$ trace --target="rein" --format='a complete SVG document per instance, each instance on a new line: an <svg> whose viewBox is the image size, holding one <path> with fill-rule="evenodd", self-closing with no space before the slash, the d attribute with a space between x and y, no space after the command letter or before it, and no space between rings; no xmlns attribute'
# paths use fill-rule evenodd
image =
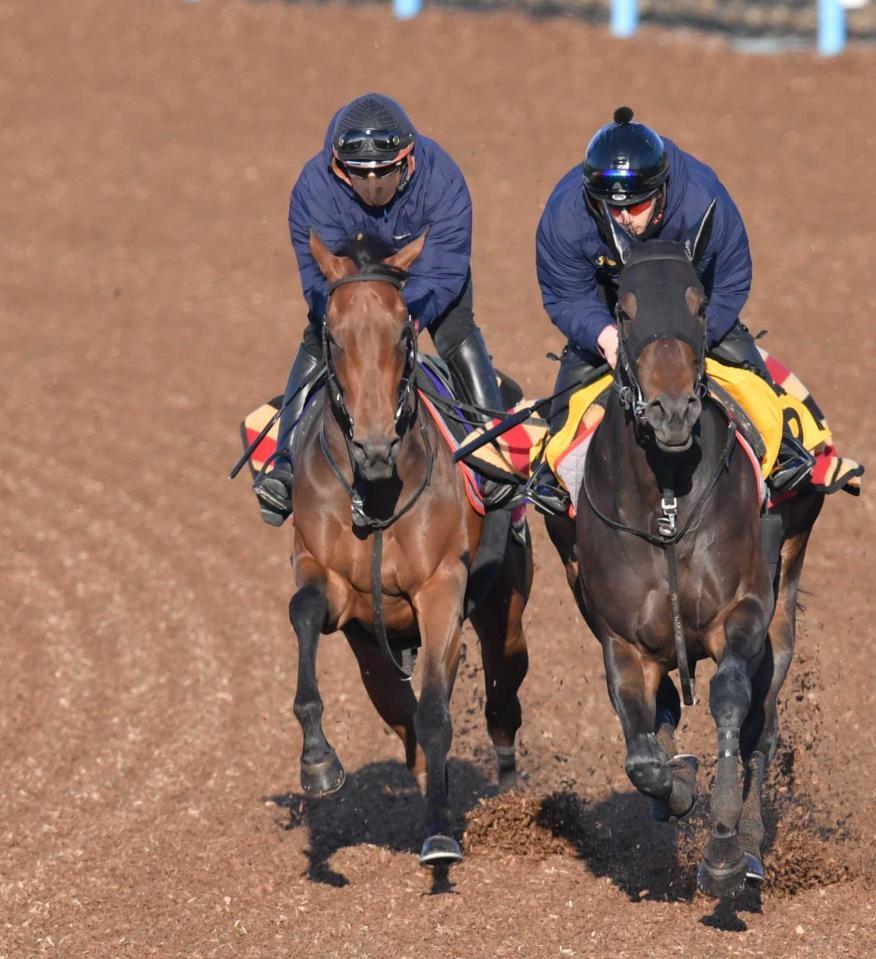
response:
<svg viewBox="0 0 876 959"><path fill-rule="evenodd" d="M332 358L330 334L324 319L323 324L323 348L330 405L343 434L354 483L349 483L328 448L323 423L320 428L319 439L322 452L339 483L350 498L353 526L374 534L371 570L371 594L375 635L379 646L401 680L410 681L413 677L396 659L390 646L383 615L382 574L383 531L411 510L431 482L436 454L430 441L425 420L419 416L420 432L427 457L427 466L423 480L404 506L385 519L377 519L366 512L351 446L354 430L354 420L346 407ZM399 437L406 435L412 424L417 421L419 408L414 382L417 359L417 339L410 313L406 324L407 352L404 372L399 387L399 400L395 418L396 427ZM388 271L359 273L342 277L329 286L328 297L339 287L354 282L383 281L402 291L406 276L402 271Z"/></svg>

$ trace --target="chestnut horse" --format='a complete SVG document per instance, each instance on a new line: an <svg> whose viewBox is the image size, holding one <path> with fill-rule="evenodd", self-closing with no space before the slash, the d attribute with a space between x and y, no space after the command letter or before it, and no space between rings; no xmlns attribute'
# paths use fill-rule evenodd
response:
<svg viewBox="0 0 876 959"><path fill-rule="evenodd" d="M448 865L461 859L460 846L451 834L446 760L452 737L449 703L459 661L461 628L467 613L467 589L487 524L498 519L504 531L485 595L470 616L481 645L485 677L487 728L497 753L500 788L516 785L515 735L522 721L517 692L529 665L521 618L532 584L531 550L508 535L509 514L481 517L468 503L460 471L432 419L419 403L414 380L417 358L417 331L401 294L408 269L423 249L425 234L382 261L362 237L350 256L334 255L314 233L309 246L330 287L323 332L328 387L303 416L293 443L295 523L293 562L297 591L290 602L290 618L299 642L298 686L293 709L302 727L301 784L307 796L324 796L342 787L345 770L320 726L323 707L315 675L319 634L342 630L358 661L362 679L377 712L404 742L406 761L426 798L426 836L419 859L423 865ZM423 672L419 702L395 652L419 646Z"/></svg>
<svg viewBox="0 0 876 959"><path fill-rule="evenodd" d="M808 539L823 502L822 494L802 493L774 508L769 520L782 551L771 567L762 542L760 482L743 447L735 440L735 425L708 395L704 373L706 334L704 291L693 265L708 239L711 210L685 243L656 240L633 244L618 230L614 239L623 263L617 305L620 350L613 392L588 452L574 526L566 517L548 519L548 530L565 563L569 582L584 618L602 645L609 697L622 725L627 751L625 769L634 786L652 799L652 815L662 821L686 816L695 803L697 760L674 751L674 732L680 718L679 693L668 673L677 667L686 702L693 702L691 677L697 661L709 656L716 664L708 701L717 729L717 772L711 795L711 830L698 875L701 889L714 896L732 895L746 880L762 880L762 786L767 765L775 754L778 734L777 698L791 662L795 639L796 597Z"/></svg>

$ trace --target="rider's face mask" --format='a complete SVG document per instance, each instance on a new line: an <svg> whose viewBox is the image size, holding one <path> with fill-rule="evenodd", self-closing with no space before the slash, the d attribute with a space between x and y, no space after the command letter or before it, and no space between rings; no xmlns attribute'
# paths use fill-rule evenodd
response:
<svg viewBox="0 0 876 959"><path fill-rule="evenodd" d="M367 205L377 207L386 205L394 198L401 181L404 160L383 167L361 168L350 166L345 166L345 171L348 176L351 187L358 197Z"/></svg>

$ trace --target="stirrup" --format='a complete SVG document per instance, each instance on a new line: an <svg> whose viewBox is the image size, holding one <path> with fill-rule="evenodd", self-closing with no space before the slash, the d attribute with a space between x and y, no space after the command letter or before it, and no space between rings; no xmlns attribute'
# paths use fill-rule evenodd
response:
<svg viewBox="0 0 876 959"><path fill-rule="evenodd" d="M496 480L484 476L481 481L481 497L488 512L501 509L512 509L525 502L525 487L513 483Z"/></svg>
<svg viewBox="0 0 876 959"><path fill-rule="evenodd" d="M278 457L274 462L273 469L268 473L262 472L257 476L252 488L259 502L261 519L268 524L277 527L281 526L292 513L291 489L293 477L292 466L286 457Z"/></svg>
<svg viewBox="0 0 876 959"><path fill-rule="evenodd" d="M794 489L798 486L809 476L816 461L814 456L794 437L788 434L783 434L779 452L775 465L768 479L769 485L773 491L786 491Z"/></svg>
<svg viewBox="0 0 876 959"><path fill-rule="evenodd" d="M538 512L550 516L567 514L571 503L571 498L569 494L559 483L550 467L546 461L541 461L528 481L525 488L526 497L535 507Z"/></svg>

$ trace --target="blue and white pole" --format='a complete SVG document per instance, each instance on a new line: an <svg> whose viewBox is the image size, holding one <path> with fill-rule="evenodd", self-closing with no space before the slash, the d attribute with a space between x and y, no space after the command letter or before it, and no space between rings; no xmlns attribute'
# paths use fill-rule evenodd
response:
<svg viewBox="0 0 876 959"><path fill-rule="evenodd" d="M843 50L846 40L846 18L844 5L837 0L817 0L818 12L818 28L817 45L818 53L823 56L833 56L838 54Z"/></svg>
<svg viewBox="0 0 876 959"><path fill-rule="evenodd" d="M612 34L616 37L625 38L632 36L636 32L638 20L637 0L611 0L611 20L610 25Z"/></svg>
<svg viewBox="0 0 876 959"><path fill-rule="evenodd" d="M393 10L395 18L401 20L414 18L421 12L422 0L393 0Z"/></svg>

